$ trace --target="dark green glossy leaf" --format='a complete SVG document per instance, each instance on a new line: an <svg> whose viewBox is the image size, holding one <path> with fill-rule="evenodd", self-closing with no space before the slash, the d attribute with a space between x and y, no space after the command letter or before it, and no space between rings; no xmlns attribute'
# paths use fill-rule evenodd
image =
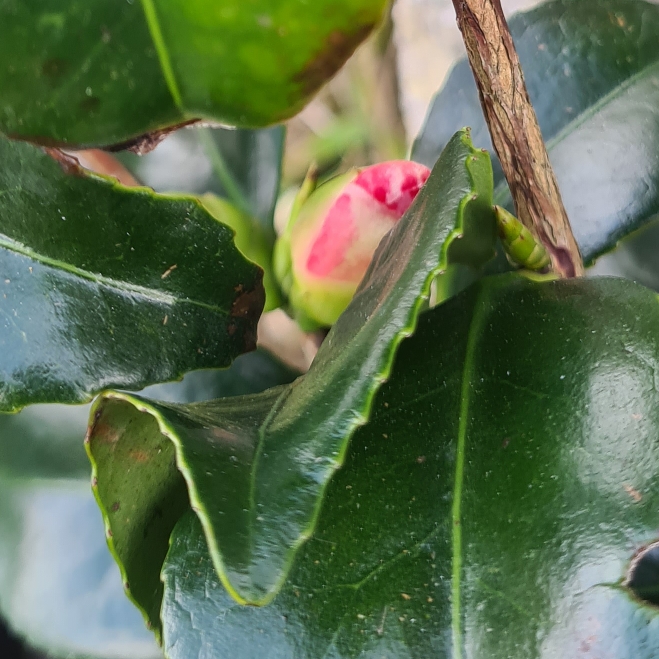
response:
<svg viewBox="0 0 659 659"><path fill-rule="evenodd" d="M209 212L228 225L236 232L236 246L245 256L264 270L264 286L266 293L265 312L281 306L281 292L272 272L272 252L275 236L273 223L275 206L279 191L285 130L282 126L259 130L211 128L194 128L176 131L150 153L140 156L124 151L119 159L145 184L160 192L187 192L201 195L202 202ZM235 208L227 207L228 202Z"/></svg>
<svg viewBox="0 0 659 659"><path fill-rule="evenodd" d="M174 463L174 446L167 437L161 436L153 418L147 414L133 414L135 409L130 406L127 415L124 410L111 409L105 416L94 415L93 460L109 468L110 483L106 484L95 469L93 480L94 492L106 518L108 544L119 563L127 593L143 612L147 623L159 638L160 630L159 614L162 597L162 586L158 576L168 545L169 535L176 521L188 507L188 495L181 475ZM144 393L175 403L185 403L216 396L222 397L227 407L240 408L244 395L260 392L269 387L291 382L296 375L266 353L258 351L238 358L226 373L191 373L181 384L157 385ZM134 442L117 442L128 428ZM119 462L128 467L128 473L112 472Z"/></svg>
<svg viewBox="0 0 659 659"><path fill-rule="evenodd" d="M620 238L640 227L659 212L659 7L639 0L557 0L511 18L510 26L519 54L530 95L538 117L575 235L587 263L614 247ZM432 164L457 127L471 125L476 143L490 144L472 74L464 59L457 64L434 102L413 150L413 159ZM512 209L510 197L497 162L495 168L495 201Z"/></svg>
<svg viewBox="0 0 659 659"><path fill-rule="evenodd" d="M76 406L47 404L29 406L17 414L0 414L0 479L89 479L89 461L82 446L82 442L89 418L91 405ZM291 382L298 374L279 362L266 352L259 350L236 357L229 369L197 371L186 374L182 381L155 385L146 388L142 393L153 398L173 402L193 402L226 396L234 396L257 392L274 385Z"/></svg>
<svg viewBox="0 0 659 659"><path fill-rule="evenodd" d="M112 544L137 602L148 611L158 611L158 566L152 556L165 556L165 544L180 513L188 506L184 478L194 508L204 525L218 574L237 600L263 604L272 599L283 582L298 548L313 530L328 480L342 464L352 432L367 421L373 396L388 375L397 345L414 330L418 313L427 302L433 278L453 262L480 265L493 254L494 220L491 208L491 170L487 154L472 147L467 134L461 131L451 141L410 210L382 243L353 301L329 333L307 375L290 385L250 398L214 401L188 406L171 406L117 393L106 393L97 405L89 435L89 449L94 468L97 495L112 534ZM139 579L141 593L134 592Z"/></svg>
<svg viewBox="0 0 659 659"><path fill-rule="evenodd" d="M344 466L330 482L315 533L301 550L283 589L270 605L260 608L239 606L219 583L199 521L191 513L176 526L165 566L164 637L167 659L242 658L297 659L375 657L414 659L545 659L566 658L653 659L659 654L659 610L636 601L622 584L636 551L658 538L659 402L659 302L655 294L630 282L612 279L572 280L536 284L514 275L486 279L420 318L415 335L400 346L391 377L375 398L369 423L355 433Z"/></svg>
<svg viewBox="0 0 659 659"><path fill-rule="evenodd" d="M57 162L35 147L0 138L0 411L12 411L32 402L83 402L107 385L138 389L149 383L176 378L189 369L227 366L233 357L254 347L256 323L264 301L260 270L245 260L234 247L232 231L214 220L193 198L162 198L145 189L127 189L107 179L87 175L68 160Z"/></svg>
<svg viewBox="0 0 659 659"><path fill-rule="evenodd" d="M5 0L0 3L0 131L31 140L83 145L112 144L195 119L209 119L233 125L264 125L283 120L298 112L316 91L338 69L379 20L386 4L384 0L285 0L254 0L247 5L236 0L225 0L220 7L212 0L145 0L118 3L111 0L56 0L48 4Z"/></svg>

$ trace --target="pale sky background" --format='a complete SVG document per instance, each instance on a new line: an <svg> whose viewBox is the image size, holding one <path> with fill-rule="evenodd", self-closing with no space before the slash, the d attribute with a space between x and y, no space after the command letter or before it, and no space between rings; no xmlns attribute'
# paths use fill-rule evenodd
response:
<svg viewBox="0 0 659 659"><path fill-rule="evenodd" d="M413 139L421 127L431 98L440 87L453 62L464 54L464 48L457 25L451 0L397 0L393 9L395 30L394 37L398 53L400 96L401 108L408 138ZM507 15L539 4L538 0L502 0L502 7Z"/></svg>

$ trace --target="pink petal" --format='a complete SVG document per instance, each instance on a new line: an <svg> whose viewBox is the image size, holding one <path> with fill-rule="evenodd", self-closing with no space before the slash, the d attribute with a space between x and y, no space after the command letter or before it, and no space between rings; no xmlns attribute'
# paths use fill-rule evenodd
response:
<svg viewBox="0 0 659 659"><path fill-rule="evenodd" d="M359 186L399 218L406 212L421 188L425 183L430 173L429 169L420 164L409 161L390 161L365 168L361 171L353 183Z"/></svg>

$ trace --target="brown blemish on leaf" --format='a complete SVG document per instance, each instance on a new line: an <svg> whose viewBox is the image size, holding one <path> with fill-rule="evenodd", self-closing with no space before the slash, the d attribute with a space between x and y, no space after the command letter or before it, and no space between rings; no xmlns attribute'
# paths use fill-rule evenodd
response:
<svg viewBox="0 0 659 659"><path fill-rule="evenodd" d="M95 426L98 422L101 416L101 411L97 410L94 415L94 418L92 424L88 426L85 434L84 443L89 445L91 435Z"/></svg>
<svg viewBox="0 0 659 659"><path fill-rule="evenodd" d="M198 119L192 119L173 126L168 127L137 136L126 141L105 147L105 150L110 152L129 151L139 155L145 155L154 149L170 134L183 127L189 126L198 122Z"/></svg>
<svg viewBox="0 0 659 659"><path fill-rule="evenodd" d="M115 512L119 511L120 507L120 502L117 501L113 503L110 510L112 511L110 512Z"/></svg>
<svg viewBox="0 0 659 659"><path fill-rule="evenodd" d="M141 463L145 463L149 461L150 457L149 453L145 451L137 450L130 450L130 457L137 462Z"/></svg>
<svg viewBox="0 0 659 659"><path fill-rule="evenodd" d="M117 442L120 436L119 432L117 430L113 425L105 423L101 421L94 424L90 430L90 440L92 436L96 440L104 443L113 444Z"/></svg>
<svg viewBox="0 0 659 659"><path fill-rule="evenodd" d="M51 58L44 61L41 68L42 75L49 79L51 83L56 84L61 77L69 67L69 62L61 58Z"/></svg>
<svg viewBox="0 0 659 659"><path fill-rule="evenodd" d="M257 330L257 323L262 313L265 302L265 291L262 284L262 281L258 281L253 289L240 292L234 300L230 312L231 319L244 319L246 323L244 331L245 341L245 351L251 351L256 348ZM230 336L235 333L235 323L230 322L227 329Z"/></svg>
<svg viewBox="0 0 659 659"><path fill-rule="evenodd" d="M100 99L98 97L90 96L91 97L86 97L79 103L79 107L84 111L88 113L94 113L99 107L101 103Z"/></svg>
<svg viewBox="0 0 659 659"><path fill-rule="evenodd" d="M241 292L235 299L232 305L230 313L231 317L236 318L249 318L255 316L260 316L265 299L265 295L263 287L260 282L254 289L245 292Z"/></svg>
<svg viewBox="0 0 659 659"><path fill-rule="evenodd" d="M337 30L333 31L327 38L320 50L310 62L294 77L294 81L301 85L305 94L310 94L314 92L336 73L357 47L373 29L374 23L368 23L358 27L356 31L350 34Z"/></svg>

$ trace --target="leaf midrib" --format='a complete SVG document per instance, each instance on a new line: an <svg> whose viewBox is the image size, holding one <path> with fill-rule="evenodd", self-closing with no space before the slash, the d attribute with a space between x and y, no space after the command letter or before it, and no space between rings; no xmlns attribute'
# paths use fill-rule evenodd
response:
<svg viewBox="0 0 659 659"><path fill-rule="evenodd" d="M139 285L121 281L96 273L91 272L63 261L46 256L38 253L23 244L4 235L0 234L0 249L4 249L18 254L48 267L60 270L100 285L133 295L142 297L154 302L171 306L184 303L203 308L227 316L228 310L201 301L188 298L181 298L173 294Z"/></svg>
<svg viewBox="0 0 659 659"><path fill-rule="evenodd" d="M141 0L141 2L147 24L159 61L162 73L175 105L181 112L184 116L183 102L181 93L177 83L168 49L164 39L157 13L153 0Z"/></svg>
<svg viewBox="0 0 659 659"><path fill-rule="evenodd" d="M464 477L466 443L469 420L469 408L474 361L478 340L485 315L484 311L487 288L482 284L474 302L474 310L468 334L462 377L460 400L458 438L456 450L456 460L451 518L452 551L451 608L452 659L462 659L461 596L462 556L462 529L461 514Z"/></svg>
<svg viewBox="0 0 659 659"><path fill-rule="evenodd" d="M626 91L640 81L649 76L654 72L659 70L659 60L647 65L603 96L567 124L551 138L545 141L549 152L559 144L569 137L581 126L596 115L602 108L607 106L620 97ZM510 198L510 194L505 177L501 181L494 190L494 204L503 204Z"/></svg>

